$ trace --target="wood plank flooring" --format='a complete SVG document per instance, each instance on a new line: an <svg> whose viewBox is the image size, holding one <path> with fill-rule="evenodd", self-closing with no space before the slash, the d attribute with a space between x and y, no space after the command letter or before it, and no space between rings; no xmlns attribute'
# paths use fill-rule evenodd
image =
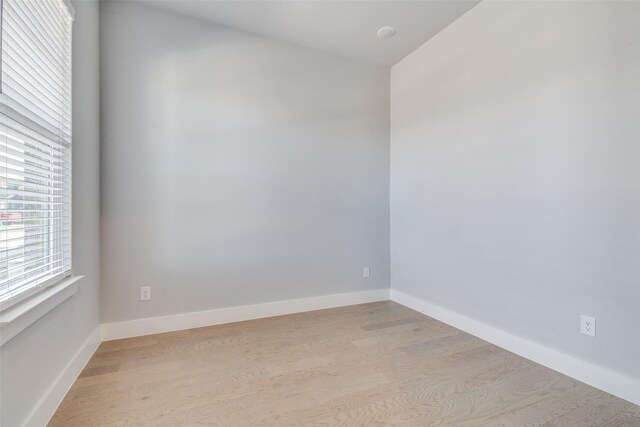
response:
<svg viewBox="0 0 640 427"><path fill-rule="evenodd" d="M380 302L107 342L102 344L68 394L51 421L50 426L372 426L396 425L417 426L600 426L607 427L640 426L640 407L557 373L393 302Z"/></svg>

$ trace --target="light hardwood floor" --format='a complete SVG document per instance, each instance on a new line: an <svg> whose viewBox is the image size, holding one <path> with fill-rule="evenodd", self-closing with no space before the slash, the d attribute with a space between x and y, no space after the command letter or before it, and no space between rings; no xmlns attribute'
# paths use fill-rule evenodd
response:
<svg viewBox="0 0 640 427"><path fill-rule="evenodd" d="M394 425L429 426L640 426L640 407L583 384L395 303L381 302L107 342L102 344L72 388L51 421L50 426L369 426Z"/></svg>

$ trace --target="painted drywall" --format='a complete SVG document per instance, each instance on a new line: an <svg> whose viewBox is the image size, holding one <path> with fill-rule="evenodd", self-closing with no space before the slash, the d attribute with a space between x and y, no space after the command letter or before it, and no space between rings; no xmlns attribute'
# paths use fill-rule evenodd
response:
<svg viewBox="0 0 640 427"><path fill-rule="evenodd" d="M258 1L195 1L173 0L137 0L158 8L210 21L214 23L282 41L299 45L323 52L336 54L351 59L364 61L379 65L389 66L397 62L478 3L481 0L379 1L302 1L280 0ZM392 25L399 30L392 41L378 38L375 32L384 25Z"/></svg>
<svg viewBox="0 0 640 427"><path fill-rule="evenodd" d="M347 292L389 288L388 190L389 154L389 70L306 49L131 2L101 2L101 103L102 269L101 318L104 323ZM141 302L139 287L151 286L151 301ZM372 269L369 279L362 278L365 265Z"/></svg>
<svg viewBox="0 0 640 427"><path fill-rule="evenodd" d="M391 69L391 288L544 345L636 378L640 374L640 291L640 3L629 2L482 2ZM580 313L597 317L597 338L579 334Z"/></svg>
<svg viewBox="0 0 640 427"><path fill-rule="evenodd" d="M20 426L29 421L37 405L99 325L99 140L99 120L98 1L79 1L73 3L76 12L73 33L73 251L73 273L86 276L80 281L77 293L9 341L0 348L0 426Z"/></svg>

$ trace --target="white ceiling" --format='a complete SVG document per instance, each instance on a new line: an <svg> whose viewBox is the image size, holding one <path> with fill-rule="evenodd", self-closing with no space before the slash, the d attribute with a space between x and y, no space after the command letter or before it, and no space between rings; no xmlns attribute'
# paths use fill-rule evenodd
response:
<svg viewBox="0 0 640 427"><path fill-rule="evenodd" d="M323 0L224 1L210 0L139 0L155 7L207 20L215 23L353 59L386 66L395 64L478 3L478 0L405 1L401 0L372 1L362 0L339 1ZM379 28L387 25L395 27L398 33L391 39L379 39L376 34Z"/></svg>

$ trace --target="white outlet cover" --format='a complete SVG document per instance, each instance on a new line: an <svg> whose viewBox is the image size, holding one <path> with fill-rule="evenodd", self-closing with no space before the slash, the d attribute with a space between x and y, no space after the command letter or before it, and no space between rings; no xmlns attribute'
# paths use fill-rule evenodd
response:
<svg viewBox="0 0 640 427"><path fill-rule="evenodd" d="M366 278L370 277L370 271L369 267L364 267L363 270L363 277Z"/></svg>
<svg viewBox="0 0 640 427"><path fill-rule="evenodd" d="M143 301L150 300L151 298L151 291L150 287L141 287L140 290L140 300Z"/></svg>
<svg viewBox="0 0 640 427"><path fill-rule="evenodd" d="M596 321L595 317L588 316L584 315L581 315L580 320L580 332L583 334L594 337L596 336Z"/></svg>

